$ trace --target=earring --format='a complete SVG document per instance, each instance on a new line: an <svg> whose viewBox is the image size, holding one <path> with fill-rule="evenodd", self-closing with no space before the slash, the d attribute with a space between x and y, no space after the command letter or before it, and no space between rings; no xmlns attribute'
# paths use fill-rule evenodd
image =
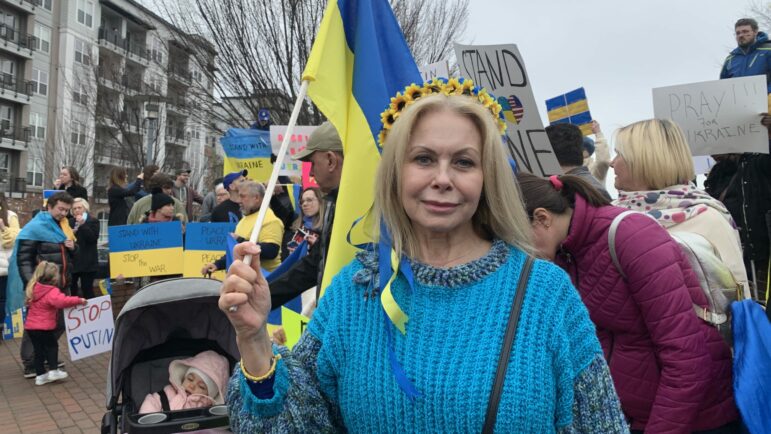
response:
<svg viewBox="0 0 771 434"><path fill-rule="evenodd" d="M543 224L545 228L545 229L549 229L551 225L545 223Z"/></svg>

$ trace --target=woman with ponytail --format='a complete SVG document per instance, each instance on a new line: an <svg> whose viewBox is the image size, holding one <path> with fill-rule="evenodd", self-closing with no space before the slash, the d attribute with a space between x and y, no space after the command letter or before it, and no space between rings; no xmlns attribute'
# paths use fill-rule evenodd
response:
<svg viewBox="0 0 771 434"><path fill-rule="evenodd" d="M614 219L626 210L614 206L589 184L578 177L566 175L544 179L528 174L519 174L518 179L532 228L534 242L540 254L561 266L571 277L594 323L624 411L633 432L690 433L694 432L727 433L738 432L738 415L732 393L731 352L717 331L694 314L693 303L708 306L697 279L679 246L655 220L640 213L629 214L616 226L614 244L619 267L614 265L610 255L609 232Z"/></svg>

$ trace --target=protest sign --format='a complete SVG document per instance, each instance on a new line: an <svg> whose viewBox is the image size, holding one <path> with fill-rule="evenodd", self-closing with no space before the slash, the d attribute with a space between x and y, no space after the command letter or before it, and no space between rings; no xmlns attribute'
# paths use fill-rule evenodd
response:
<svg viewBox="0 0 771 434"><path fill-rule="evenodd" d="M110 276L114 278L121 274L124 278L176 274L181 274L183 270L182 227L179 221L142 224L109 227L109 250Z"/></svg>
<svg viewBox="0 0 771 434"><path fill-rule="evenodd" d="M111 350L114 333L114 324L112 306L110 295L89 299L87 305L69 308L64 310L67 341L70 357L74 361L98 354L106 352Z"/></svg>
<svg viewBox="0 0 771 434"><path fill-rule="evenodd" d="M205 264L214 262L225 255L227 247L227 238L235 229L235 223L190 223L186 226L183 277L201 277L201 270ZM212 277L219 280L224 280L225 276L225 271L221 270L212 274Z"/></svg>
<svg viewBox="0 0 771 434"><path fill-rule="evenodd" d="M271 153L270 132L254 129L230 128L220 140L225 155L224 162L224 173L230 173L244 170L248 170L248 178L260 182L268 182L273 166L270 161Z"/></svg>
<svg viewBox="0 0 771 434"><path fill-rule="evenodd" d="M26 308L19 308L10 315L6 315L5 320L2 338L4 340L14 339L22 337L24 328L24 321L26 318Z"/></svg>
<svg viewBox="0 0 771 434"><path fill-rule="evenodd" d="M495 96L502 107L508 127L504 140L504 144L511 158L515 160L519 169L544 177L562 173L544 129L538 110L524 63L516 45L512 44L503 45L473 46L455 44L455 49L462 77L472 79L475 85L486 89L490 94Z"/></svg>
<svg viewBox="0 0 771 434"><path fill-rule="evenodd" d="M760 114L768 110L766 76L751 76L745 77L665 87L653 89L654 116L659 119L670 119L679 125L685 134L693 156L697 156L727 153L741 153L746 152L769 153L768 131L761 123Z"/></svg>
<svg viewBox="0 0 771 434"><path fill-rule="evenodd" d="M593 133L591 128L592 118L589 110L588 103L584 88L582 87L562 95L546 100L547 113L550 124L568 123L578 126L585 137Z"/></svg>
<svg viewBox="0 0 771 434"><path fill-rule="evenodd" d="M310 163L294 160L292 156L305 149L310 135L317 127L315 126L295 126L291 135L288 150L280 169L279 175L301 178L303 171L303 166L308 166L308 171L310 168ZM270 133L271 145L273 154L277 155L285 135L287 126L270 126Z"/></svg>
<svg viewBox="0 0 771 434"><path fill-rule="evenodd" d="M447 61L441 61L421 66L418 68L424 83L439 77L445 78L449 78L449 66Z"/></svg>

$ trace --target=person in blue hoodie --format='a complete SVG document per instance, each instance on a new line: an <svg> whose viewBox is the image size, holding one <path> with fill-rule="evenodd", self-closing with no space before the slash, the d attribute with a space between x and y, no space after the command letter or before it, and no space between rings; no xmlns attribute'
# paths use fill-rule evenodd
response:
<svg viewBox="0 0 771 434"><path fill-rule="evenodd" d="M766 75L768 88L768 92L771 93L771 44L766 33L759 31L757 21L750 18L742 18L735 23L735 34L738 47L732 51L725 60L720 75L720 79L733 78L757 75Z"/></svg>

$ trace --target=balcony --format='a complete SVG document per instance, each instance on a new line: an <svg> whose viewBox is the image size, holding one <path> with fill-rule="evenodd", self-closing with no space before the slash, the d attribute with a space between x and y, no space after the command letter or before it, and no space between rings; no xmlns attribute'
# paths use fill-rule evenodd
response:
<svg viewBox="0 0 771 434"><path fill-rule="evenodd" d="M20 56L27 59L32 59L33 53L37 46L37 38L5 24L0 24L0 49L6 52Z"/></svg>
<svg viewBox="0 0 771 434"><path fill-rule="evenodd" d="M185 68L174 63L170 63L170 68L169 66L168 73L169 79L176 81L181 84L187 86L191 86L191 73Z"/></svg>
<svg viewBox="0 0 771 434"><path fill-rule="evenodd" d="M183 129L171 130L173 129L166 129L165 143L177 146L186 147L190 144L190 137L186 137L185 133Z"/></svg>
<svg viewBox="0 0 771 434"><path fill-rule="evenodd" d="M11 6L16 10L25 13L30 14L34 14L36 9L42 6L42 0L3 0L2 4Z"/></svg>
<svg viewBox="0 0 771 434"><path fill-rule="evenodd" d="M117 166L127 166L130 159L129 151L117 144L110 144L97 141L94 151L95 160L101 164Z"/></svg>
<svg viewBox="0 0 771 434"><path fill-rule="evenodd" d="M187 103L185 99L181 97L172 97L167 100L167 110L173 114L181 115L181 116L185 117L189 116L190 112L190 107Z"/></svg>
<svg viewBox="0 0 771 434"><path fill-rule="evenodd" d="M7 121L3 121L3 123L0 127L0 144L3 148L22 149L27 148L32 135L32 128L28 126L19 128L7 127Z"/></svg>
<svg viewBox="0 0 771 434"><path fill-rule="evenodd" d="M119 32L102 27L98 29L98 41L100 46L124 57L128 60L147 68L150 64L150 50L140 44L134 43L127 39L122 37Z"/></svg>
<svg viewBox="0 0 771 434"><path fill-rule="evenodd" d="M29 103L33 92L33 82L28 80L20 80L14 75L4 73L0 73L0 98L6 99L15 102L25 104Z"/></svg>

